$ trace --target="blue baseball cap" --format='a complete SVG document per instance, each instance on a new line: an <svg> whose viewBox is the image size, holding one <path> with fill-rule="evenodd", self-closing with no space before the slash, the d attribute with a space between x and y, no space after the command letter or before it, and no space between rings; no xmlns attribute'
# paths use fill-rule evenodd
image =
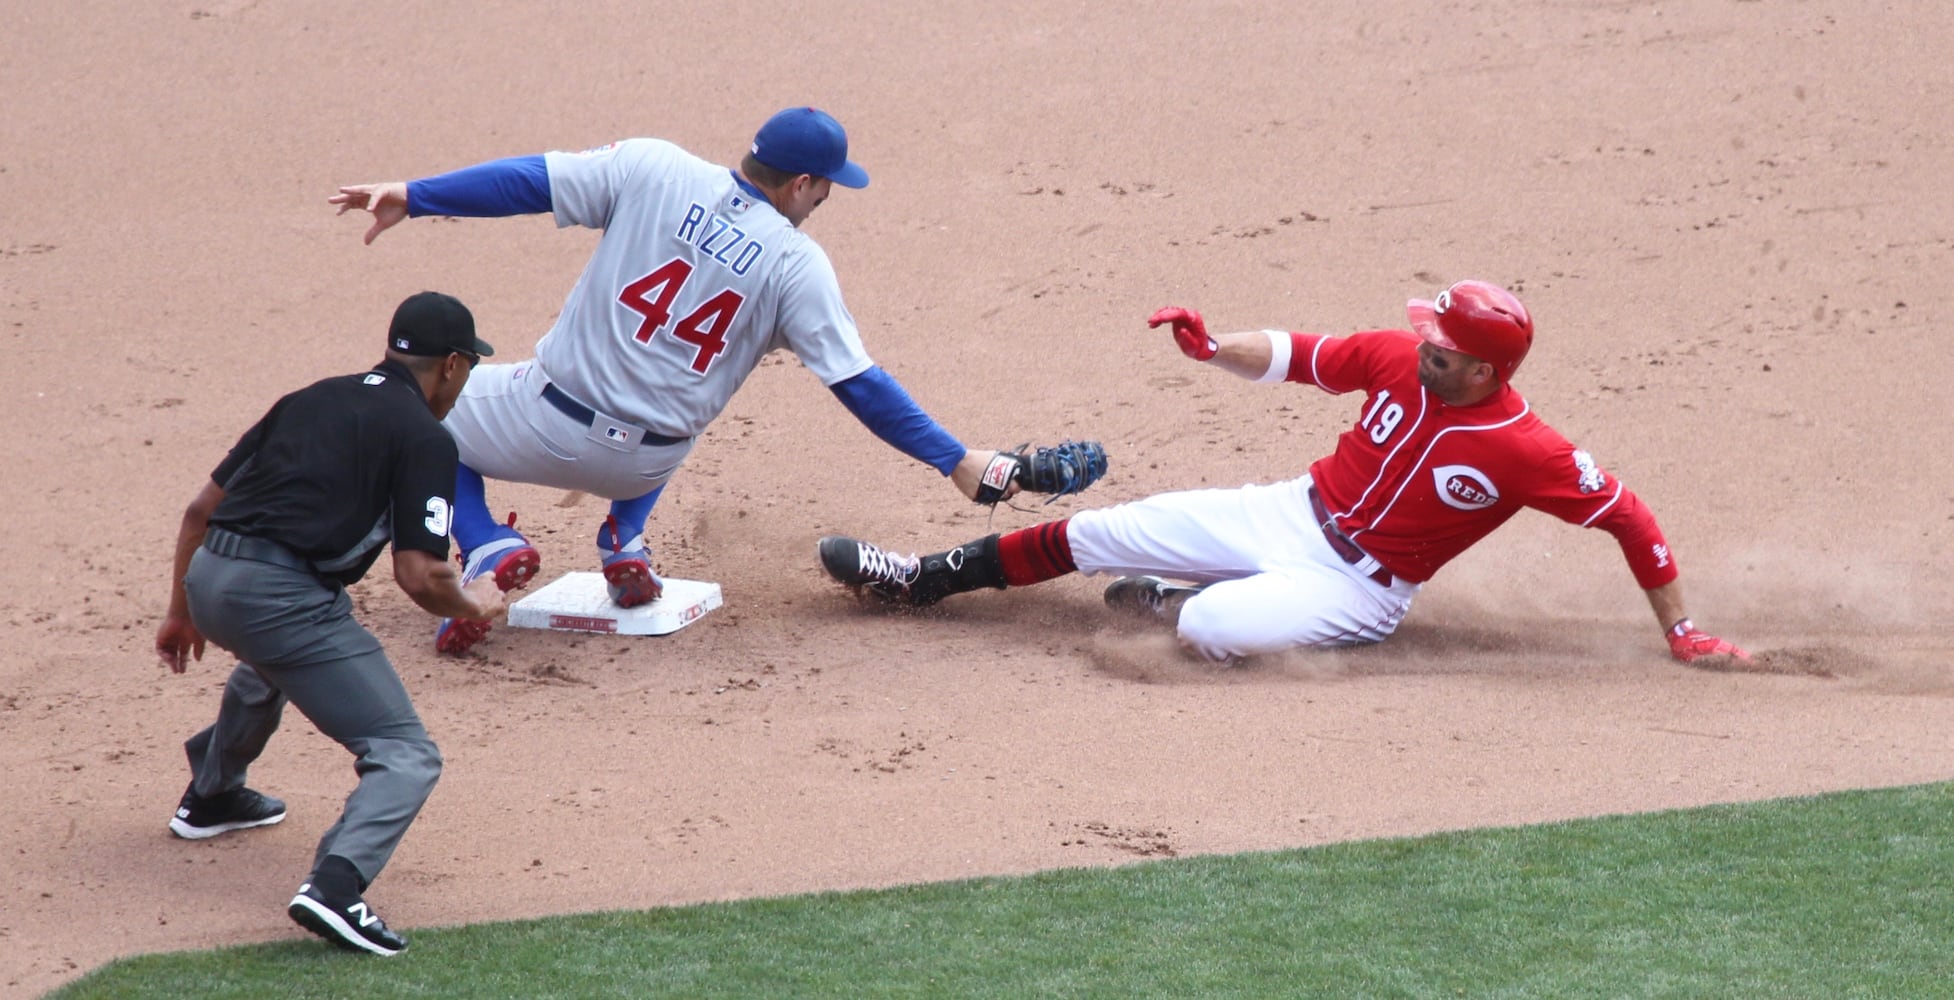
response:
<svg viewBox="0 0 1954 1000"><path fill-rule="evenodd" d="M796 107L781 111L769 119L755 135L750 152L761 164L790 173L824 177L842 186L859 189L868 186L869 177L863 168L847 159L847 137L844 129L831 115L813 107Z"/></svg>

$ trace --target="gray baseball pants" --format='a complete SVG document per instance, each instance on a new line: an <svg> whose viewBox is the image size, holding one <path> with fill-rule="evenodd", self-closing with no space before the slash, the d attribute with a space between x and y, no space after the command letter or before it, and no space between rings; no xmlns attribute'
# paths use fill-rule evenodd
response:
<svg viewBox="0 0 1954 1000"><path fill-rule="evenodd" d="M354 755L359 783L315 851L314 868L330 853L349 860L369 884L386 864L438 779L443 761L378 640L352 618L352 604L344 590L304 571L198 549L184 578L192 621L209 641L235 654L241 661L226 682L216 722L185 741L196 794L207 797L244 786L246 773L278 727L286 701Z"/></svg>

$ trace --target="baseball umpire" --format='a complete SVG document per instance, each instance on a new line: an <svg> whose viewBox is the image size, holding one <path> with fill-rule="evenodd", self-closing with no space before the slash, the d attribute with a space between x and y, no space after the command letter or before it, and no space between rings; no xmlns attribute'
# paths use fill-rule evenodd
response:
<svg viewBox="0 0 1954 1000"><path fill-rule="evenodd" d="M659 496L703 432L768 352L789 348L862 424L895 448L940 471L974 500L998 452L969 450L935 421L866 352L827 254L798 228L839 186L862 189L870 177L848 157L847 135L835 118L813 107L781 110L760 127L738 169L714 165L660 139L634 138L579 152L553 152L497 160L418 180L342 187L329 203L374 215L365 242L407 218L432 215L482 217L552 213L557 225L602 229L597 247L531 362L483 367L446 421L461 458L454 531L464 559L463 580L492 575L504 590L526 585L539 569L540 555L512 523L498 524L487 505L483 477L584 491L611 500L608 516L596 533L597 558L613 601L626 608L648 603L662 592L644 541L644 526ZM442 652L463 653L487 634L489 622L462 618L442 622L435 641Z"/></svg>
<svg viewBox="0 0 1954 1000"><path fill-rule="evenodd" d="M1743 649L1695 628L1683 605L1676 561L1652 513L1637 496L1535 415L1510 382L1533 342L1534 322L1516 296L1488 282L1461 280L1432 299L1408 302L1409 329L1374 330L1342 337L1268 330L1210 336L1198 312L1163 308L1148 323L1169 326L1183 353L1255 382L1299 382L1333 393L1365 392L1359 419L1304 476L1276 484L1168 493L977 541L919 558L839 536L822 539L818 554L830 576L878 600L920 607L965 590L1033 584L1072 572L1126 574L1105 591L1106 603L1173 622L1183 647L1216 662L1297 647L1334 647L1382 640L1395 630L1425 580L1526 506L1613 534L1679 662L1715 655L1748 658Z"/></svg>
<svg viewBox="0 0 1954 1000"><path fill-rule="evenodd" d="M384 360L367 372L323 380L280 399L234 446L185 511L177 542L170 602L154 643L161 663L180 675L211 641L240 658L225 686L216 721L184 743L193 776L169 827L180 838L199 839L284 820L285 805L244 785L248 766L262 754L288 702L354 755L359 784L317 846L313 870L287 907L292 920L345 948L392 956L407 946L362 899L429 795L441 771L442 760L378 640L354 620L346 586L362 578L392 539L394 580L414 602L435 615L489 618L503 611L502 593L489 578L464 587L447 554L457 449L440 424L490 346L477 338L471 312L451 296L425 291L403 300L392 318Z"/></svg>

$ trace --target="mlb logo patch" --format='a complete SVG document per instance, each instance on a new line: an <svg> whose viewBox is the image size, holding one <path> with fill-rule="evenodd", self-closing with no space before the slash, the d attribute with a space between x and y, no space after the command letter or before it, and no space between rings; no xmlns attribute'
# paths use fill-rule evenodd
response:
<svg viewBox="0 0 1954 1000"><path fill-rule="evenodd" d="M612 426L606 428L606 436L613 441L623 442L628 440L630 436L628 431L617 427Z"/></svg>
<svg viewBox="0 0 1954 1000"><path fill-rule="evenodd" d="M363 378L364 384L369 386L382 384L387 378L383 375L375 373L370 373Z"/></svg>
<svg viewBox="0 0 1954 1000"><path fill-rule="evenodd" d="M410 342L405 338L395 338L394 345L397 350L405 351L410 348Z"/></svg>

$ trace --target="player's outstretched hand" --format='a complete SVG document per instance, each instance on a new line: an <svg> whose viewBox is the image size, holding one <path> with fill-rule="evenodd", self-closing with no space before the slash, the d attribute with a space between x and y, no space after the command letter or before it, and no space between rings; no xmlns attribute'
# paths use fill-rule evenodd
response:
<svg viewBox="0 0 1954 1000"><path fill-rule="evenodd" d="M1149 328L1156 328L1164 324L1171 324L1173 335L1180 350L1192 359L1205 362L1213 358L1219 349L1219 345L1207 331L1201 315L1196 311L1179 307L1166 307L1156 311L1148 320Z"/></svg>
<svg viewBox="0 0 1954 1000"><path fill-rule="evenodd" d="M1679 662L1687 664L1704 657L1727 656L1746 661L1751 660L1750 653L1728 641L1697 629L1690 619L1684 618L1668 631L1667 636L1673 657Z"/></svg>
<svg viewBox="0 0 1954 1000"><path fill-rule="evenodd" d="M374 222L364 235L364 243L369 246L380 233L404 220L408 213L407 186L405 182L388 182L377 184L354 185L339 188L339 193L328 198L329 203L339 206L339 215L351 210L364 210L373 214Z"/></svg>

